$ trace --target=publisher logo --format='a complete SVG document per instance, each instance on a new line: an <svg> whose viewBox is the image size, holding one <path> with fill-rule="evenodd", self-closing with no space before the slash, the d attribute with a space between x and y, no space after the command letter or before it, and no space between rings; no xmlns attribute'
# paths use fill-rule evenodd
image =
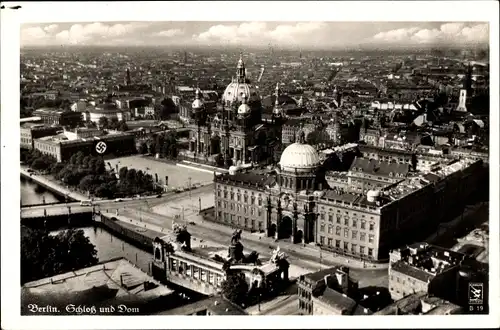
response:
<svg viewBox="0 0 500 330"><path fill-rule="evenodd" d="M483 304L483 293L484 295L483 287L483 283L469 283L469 304Z"/></svg>

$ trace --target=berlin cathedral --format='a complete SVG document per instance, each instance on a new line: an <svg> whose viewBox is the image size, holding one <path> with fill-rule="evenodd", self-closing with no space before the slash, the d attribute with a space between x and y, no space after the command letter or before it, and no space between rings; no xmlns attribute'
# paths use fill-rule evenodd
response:
<svg viewBox="0 0 500 330"><path fill-rule="evenodd" d="M216 111L209 113L205 107L201 95L201 91L197 88L195 99L192 104L191 120L189 125L190 135L189 152L194 159L216 162L218 166L226 166L248 164L269 164L277 161L274 157L278 156L281 146L282 126L285 119L277 104L270 122L263 122L262 117L262 111L261 98L257 89L246 76L245 64L240 56L237 66L236 75L223 93L221 103L217 105ZM276 94L280 91L277 86Z"/></svg>

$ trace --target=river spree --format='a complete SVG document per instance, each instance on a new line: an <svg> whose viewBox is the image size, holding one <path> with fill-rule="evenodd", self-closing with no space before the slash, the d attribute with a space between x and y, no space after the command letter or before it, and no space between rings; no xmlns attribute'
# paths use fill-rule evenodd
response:
<svg viewBox="0 0 500 330"><path fill-rule="evenodd" d="M51 203L61 201L63 200L61 198L46 190L42 187L31 181L22 177L20 178L21 198L21 205L24 206L36 204L40 204L45 203Z"/></svg>
<svg viewBox="0 0 500 330"><path fill-rule="evenodd" d="M75 228L76 229L82 229L85 235L89 238L90 242L96 246L98 261L105 261L114 258L123 257L129 260L146 272L148 271L149 263L152 259L152 255L136 247L113 235L104 229L91 227ZM26 206L24 205L40 204L44 202L49 203L61 201L61 198L42 188L32 181L21 178L21 205ZM56 235L60 230L51 233Z"/></svg>

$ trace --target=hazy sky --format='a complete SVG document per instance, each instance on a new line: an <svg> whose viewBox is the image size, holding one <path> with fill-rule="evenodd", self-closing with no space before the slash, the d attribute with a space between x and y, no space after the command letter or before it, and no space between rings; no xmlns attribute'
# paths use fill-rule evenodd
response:
<svg viewBox="0 0 500 330"><path fill-rule="evenodd" d="M21 46L40 45L174 45L192 46L196 45L213 46L257 46L298 47L305 48L313 46L330 47L356 46L369 44L388 45L450 44L454 45L467 44L489 44L489 23L473 22L462 23L422 22L115 22L63 23L24 24L21 28Z"/></svg>

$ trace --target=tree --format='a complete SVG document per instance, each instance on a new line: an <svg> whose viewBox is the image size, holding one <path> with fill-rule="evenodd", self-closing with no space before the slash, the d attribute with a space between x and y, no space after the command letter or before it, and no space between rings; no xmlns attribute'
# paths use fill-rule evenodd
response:
<svg viewBox="0 0 500 330"><path fill-rule="evenodd" d="M88 191L92 192L94 187L94 175L88 175L84 177L83 177L81 181L80 180L79 188L84 191Z"/></svg>
<svg viewBox="0 0 500 330"><path fill-rule="evenodd" d="M119 122L117 128L118 131L128 131L129 129L129 128L125 121L123 120Z"/></svg>
<svg viewBox="0 0 500 330"><path fill-rule="evenodd" d="M94 265L98 262L97 253L95 247L84 234L83 230L76 230L70 229L62 232L55 236L51 235L46 231L40 230L35 230L22 226L21 231L21 280L22 284L31 281Z"/></svg>
<svg viewBox="0 0 500 330"><path fill-rule="evenodd" d="M234 303L241 305L244 301L245 302L249 288L248 284L246 281L244 274L240 273L228 273L226 280L222 284L222 295L227 299Z"/></svg>
<svg viewBox="0 0 500 330"><path fill-rule="evenodd" d="M99 126L104 129L107 129L109 126L108 118L103 116L99 118Z"/></svg>
<svg viewBox="0 0 500 330"><path fill-rule="evenodd" d="M31 163L31 167L36 170L45 170L47 169L47 165L43 158L37 158Z"/></svg>
<svg viewBox="0 0 500 330"><path fill-rule="evenodd" d="M112 129L117 129L119 124L118 118L116 117L112 117L110 121L109 122L109 127Z"/></svg>

